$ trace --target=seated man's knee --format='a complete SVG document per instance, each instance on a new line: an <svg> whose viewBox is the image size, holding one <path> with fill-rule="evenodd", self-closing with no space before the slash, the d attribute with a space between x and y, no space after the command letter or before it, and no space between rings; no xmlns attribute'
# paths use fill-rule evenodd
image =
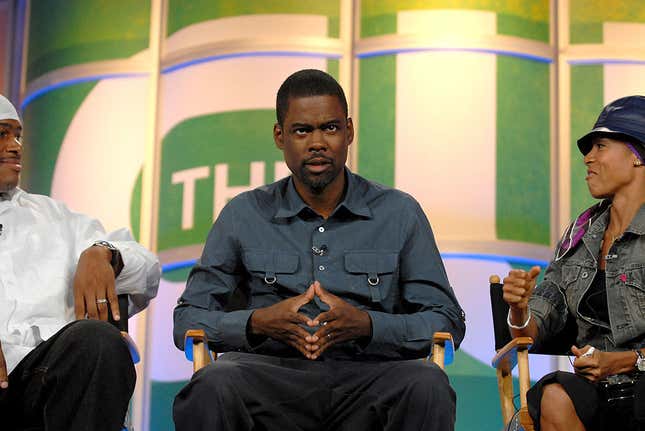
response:
<svg viewBox="0 0 645 431"><path fill-rule="evenodd" d="M439 367L431 363L427 363L420 361L406 361L401 364L398 379L403 386L404 390L412 392L418 397L439 402L454 403L455 399L455 394L449 383L447 376Z"/></svg>
<svg viewBox="0 0 645 431"><path fill-rule="evenodd" d="M109 357L112 361L129 358L129 352L127 346L118 329L109 323L97 320L79 320L70 325L61 335L60 340L68 345L70 350L74 351L76 356L81 357L85 360L92 358Z"/></svg>
<svg viewBox="0 0 645 431"><path fill-rule="evenodd" d="M232 361L220 360L203 368L194 374L191 380L190 385L193 391L202 392L206 394L212 394L220 392L224 394L230 393L231 389L238 385L243 384L243 378L240 365Z"/></svg>

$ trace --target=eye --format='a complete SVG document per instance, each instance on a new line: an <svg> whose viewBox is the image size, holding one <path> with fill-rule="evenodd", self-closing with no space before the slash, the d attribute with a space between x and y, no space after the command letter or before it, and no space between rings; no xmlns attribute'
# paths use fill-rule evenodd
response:
<svg viewBox="0 0 645 431"><path fill-rule="evenodd" d="M330 125L326 125L323 129L328 132L334 132L338 131L339 128L338 127L336 124L328 124Z"/></svg>
<svg viewBox="0 0 645 431"><path fill-rule="evenodd" d="M303 137L307 135L312 132L313 128L314 127L308 126L298 126L294 128L293 127L293 132L296 136Z"/></svg>

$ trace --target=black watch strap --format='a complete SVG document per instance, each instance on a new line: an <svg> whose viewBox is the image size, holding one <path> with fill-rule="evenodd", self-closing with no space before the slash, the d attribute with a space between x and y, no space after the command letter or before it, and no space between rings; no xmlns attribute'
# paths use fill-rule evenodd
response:
<svg viewBox="0 0 645 431"><path fill-rule="evenodd" d="M645 372L645 356L641 350L639 349L635 349L634 351L637 355L637 359L635 364L635 368L639 371L641 372Z"/></svg>
<svg viewBox="0 0 645 431"><path fill-rule="evenodd" d="M111 251L111 258L110 263L114 271L115 277L118 277L124 266L124 263L120 252L114 245L107 241L103 240L98 240L93 243L92 246L98 246L106 248Z"/></svg>

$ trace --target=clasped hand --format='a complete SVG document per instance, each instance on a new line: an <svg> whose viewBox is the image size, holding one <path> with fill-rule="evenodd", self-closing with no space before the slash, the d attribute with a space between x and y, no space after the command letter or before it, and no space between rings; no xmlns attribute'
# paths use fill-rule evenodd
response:
<svg viewBox="0 0 645 431"><path fill-rule="evenodd" d="M327 291L316 280L303 294L288 299L268 307L255 310L251 317L251 333L267 336L284 342L300 351L306 358L315 360L326 350L335 344L371 335L371 320L368 313L353 306ZM323 313L312 319L299 312L300 308L313 300L316 296L331 308ZM302 325L318 329L311 335Z"/></svg>

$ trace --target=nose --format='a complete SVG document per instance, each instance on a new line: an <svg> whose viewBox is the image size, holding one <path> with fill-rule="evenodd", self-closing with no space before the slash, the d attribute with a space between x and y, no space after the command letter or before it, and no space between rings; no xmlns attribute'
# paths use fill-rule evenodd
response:
<svg viewBox="0 0 645 431"><path fill-rule="evenodd" d="M326 144L324 133L317 127L312 133L311 142L309 147L309 151L315 152L320 151L324 151L327 147L327 142Z"/></svg>
<svg viewBox="0 0 645 431"><path fill-rule="evenodd" d="M18 139L18 138L14 136L11 136L3 142L2 143L5 149L5 151L19 155L21 155L22 151L22 145Z"/></svg>
<svg viewBox="0 0 645 431"><path fill-rule="evenodd" d="M591 163L591 162L595 160L595 146L592 146L591 150L586 154L584 156L583 161L584 159L584 164L587 165Z"/></svg>

